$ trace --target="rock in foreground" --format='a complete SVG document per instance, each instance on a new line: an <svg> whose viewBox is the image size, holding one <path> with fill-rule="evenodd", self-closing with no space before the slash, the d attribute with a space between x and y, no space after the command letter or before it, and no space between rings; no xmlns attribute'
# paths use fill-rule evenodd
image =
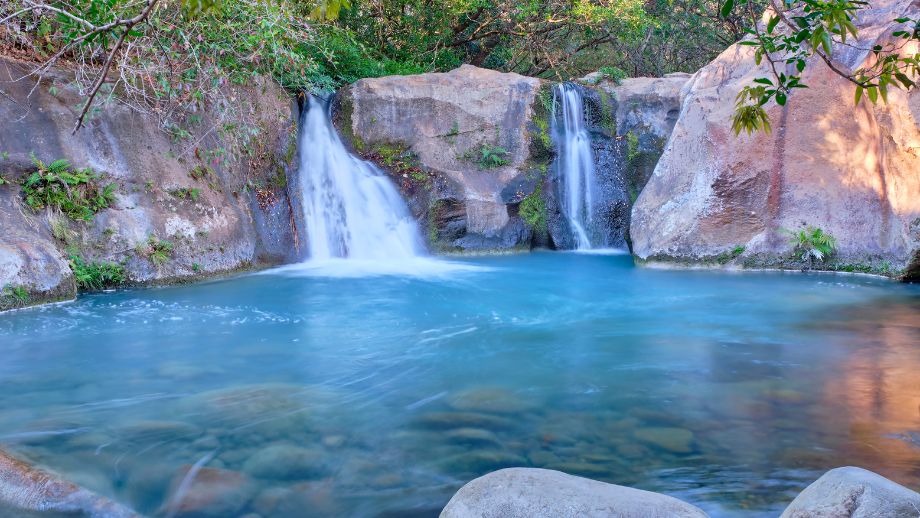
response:
<svg viewBox="0 0 920 518"><path fill-rule="evenodd" d="M705 513L696 507L668 496L573 476L557 471L532 468L510 468L493 472L467 483L451 499L441 514L441 518L466 518L613 517L629 518L682 517L707 517Z"/></svg>
<svg viewBox="0 0 920 518"><path fill-rule="evenodd" d="M112 501L69 482L60 479L0 451L0 516L15 516L22 517L37 516L48 517L65 516L75 518L141 518L138 514Z"/></svg>
<svg viewBox="0 0 920 518"><path fill-rule="evenodd" d="M843 467L830 470L800 493L782 514L780 518L877 518L919 516L920 512L920 494L910 490L875 473L856 467Z"/></svg>

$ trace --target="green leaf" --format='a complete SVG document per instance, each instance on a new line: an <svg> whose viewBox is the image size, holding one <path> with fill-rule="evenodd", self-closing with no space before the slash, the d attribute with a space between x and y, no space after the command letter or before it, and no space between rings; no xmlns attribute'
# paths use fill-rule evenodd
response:
<svg viewBox="0 0 920 518"><path fill-rule="evenodd" d="M863 95L864 88L858 85L855 92L855 96L854 105L859 105Z"/></svg>
<svg viewBox="0 0 920 518"><path fill-rule="evenodd" d="M781 92L776 92L775 99L776 97L776 101L780 106L784 106L786 103L787 97L785 93Z"/></svg>
<svg viewBox="0 0 920 518"><path fill-rule="evenodd" d="M734 0L726 0L723 4L721 8L720 15L724 18L728 17L731 13L734 7Z"/></svg>
<svg viewBox="0 0 920 518"><path fill-rule="evenodd" d="M780 16L773 16L769 21L766 28L766 33L771 34L780 20Z"/></svg>

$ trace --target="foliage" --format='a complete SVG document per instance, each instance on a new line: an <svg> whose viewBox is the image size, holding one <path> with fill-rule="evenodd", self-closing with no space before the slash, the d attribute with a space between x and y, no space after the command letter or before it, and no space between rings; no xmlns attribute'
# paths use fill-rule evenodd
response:
<svg viewBox="0 0 920 518"><path fill-rule="evenodd" d="M196 188L183 187L170 190L169 193L173 196L180 199L190 199L194 202L197 202L201 194L201 188Z"/></svg>
<svg viewBox="0 0 920 518"><path fill-rule="evenodd" d="M490 169L507 165L509 162L507 158L508 152L505 148L487 143L480 143L479 147L472 148L457 158L474 162L483 170Z"/></svg>
<svg viewBox="0 0 920 518"><path fill-rule="evenodd" d="M816 227L809 226L796 232L790 231L786 231L790 236L790 243L794 249L794 253L799 256L804 263L811 265L815 262L823 262L836 251L836 239L831 235Z"/></svg>
<svg viewBox="0 0 920 518"><path fill-rule="evenodd" d="M17 307L27 304L30 298L28 289L20 285L6 284L0 292L0 300L0 306Z"/></svg>
<svg viewBox="0 0 920 518"><path fill-rule="evenodd" d="M783 2L770 1L770 9L761 22L759 7L750 0L725 0L721 10L722 16L731 16L737 8L749 18L748 37L740 45L755 47L754 57L757 65L765 61L769 67L770 77L758 77L740 91L736 99L736 110L733 120L733 129L736 134L770 130L769 118L763 106L773 102L783 107L794 90L808 87L802 81L802 75L812 58L817 57L832 71L855 85L855 105L866 99L874 105L880 100L887 102L890 88L909 90L915 88L920 71L920 52L911 49L911 43L920 43L920 18L899 17L892 22L897 26L889 42L868 47L861 46L855 21L860 11L869 8L869 2L861 0L787 0ZM862 67L851 71L835 62L834 49L852 48L869 53L872 57Z"/></svg>
<svg viewBox="0 0 920 518"><path fill-rule="evenodd" d="M599 69L599 71L605 78L610 80L619 85L622 81L628 77L628 74L620 68L613 66L604 66Z"/></svg>
<svg viewBox="0 0 920 518"><path fill-rule="evenodd" d="M57 160L47 165L33 156L36 170L22 181L22 190L26 204L35 211L48 207L62 212L74 220L89 221L99 211L109 207L114 200L114 193L117 186L113 183L100 187L97 182L100 177L89 168L74 169L67 160Z"/></svg>
<svg viewBox="0 0 920 518"><path fill-rule="evenodd" d="M542 193L542 185L538 185L534 192L525 197L521 202L519 206L519 214L524 221L534 230L540 232L545 231L547 227L546 208Z"/></svg>
<svg viewBox="0 0 920 518"><path fill-rule="evenodd" d="M627 160L632 161L639 157L641 153L640 150L640 144L638 135L634 131L630 131L626 133L627 149Z"/></svg>
<svg viewBox="0 0 920 518"><path fill-rule="evenodd" d="M169 241L159 239L156 235L151 235L145 244L139 244L138 248L138 252L148 258L158 267L166 263L171 257L175 246Z"/></svg>
<svg viewBox="0 0 920 518"><path fill-rule="evenodd" d="M97 291L122 285L126 280L125 270L123 266L119 264L107 262L88 262L78 255L71 255L69 258L69 264L79 289L91 291Z"/></svg>

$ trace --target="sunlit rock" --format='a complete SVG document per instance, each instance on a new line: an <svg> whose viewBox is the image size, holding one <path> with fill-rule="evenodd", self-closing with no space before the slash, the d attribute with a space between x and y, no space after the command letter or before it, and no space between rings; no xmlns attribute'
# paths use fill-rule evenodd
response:
<svg viewBox="0 0 920 518"><path fill-rule="evenodd" d="M463 486L453 497L441 513L441 518L471 518L492 517L513 518L575 518L616 516L622 518L703 518L707 516L703 511L689 504L668 496L573 476L556 471L531 468L516 468L497 471L476 479Z"/></svg>
<svg viewBox="0 0 920 518"><path fill-rule="evenodd" d="M782 514L780 518L888 518L917 516L920 512L920 494L872 472L856 467L843 467L828 471L798 495Z"/></svg>

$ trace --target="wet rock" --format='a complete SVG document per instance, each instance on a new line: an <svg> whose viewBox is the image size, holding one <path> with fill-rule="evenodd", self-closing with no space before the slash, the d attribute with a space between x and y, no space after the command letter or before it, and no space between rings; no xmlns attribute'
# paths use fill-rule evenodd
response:
<svg viewBox="0 0 920 518"><path fill-rule="evenodd" d="M3 516L53 515L58 513L75 518L141 518L137 513L121 505L51 474L36 468L0 450L0 512L13 511Z"/></svg>
<svg viewBox="0 0 920 518"><path fill-rule="evenodd" d="M798 495L782 514L780 518L868 518L907 517L920 515L920 494L872 472L856 467L843 467L828 471Z"/></svg>
<svg viewBox="0 0 920 518"><path fill-rule="evenodd" d="M594 478L602 478L610 476L611 470L601 465L584 462L566 462L547 466L547 469L558 471L569 474Z"/></svg>
<svg viewBox="0 0 920 518"><path fill-rule="evenodd" d="M124 440L130 441L147 442L157 440L173 440L179 438L190 440L194 439L202 434L202 429L192 424L179 421L137 421L119 428L115 432L118 437Z"/></svg>
<svg viewBox="0 0 920 518"><path fill-rule="evenodd" d="M447 458L441 463L444 468L454 473L482 473L502 468L526 466L528 461L523 457L502 451L494 450L483 450L463 453Z"/></svg>
<svg viewBox="0 0 920 518"><path fill-rule="evenodd" d="M519 413L535 408L534 404L523 399L507 389L492 387L483 387L463 391L448 398L448 403L454 410L487 413L499 413L512 414Z"/></svg>
<svg viewBox="0 0 920 518"><path fill-rule="evenodd" d="M441 514L441 518L475 518L490 517L513 518L570 518L607 517L632 518L706 518L706 514L696 507L668 496L573 476L556 471L532 468L515 468L497 471L476 479L463 486L451 499Z"/></svg>
<svg viewBox="0 0 920 518"><path fill-rule="evenodd" d="M652 427L648 428L641 428L634 431L633 436L639 441L650 446L673 453L682 454L692 453L694 450L694 435L692 431L681 428L669 427Z"/></svg>
<svg viewBox="0 0 920 518"><path fill-rule="evenodd" d="M331 483L326 482L305 482L286 487L269 488L260 493L253 502L253 510L265 518L286 518L300 516L343 516L343 511L334 497Z"/></svg>
<svg viewBox="0 0 920 518"><path fill-rule="evenodd" d="M315 479L324 476L328 471L324 454L320 450L307 449L288 444L274 444L256 452L243 465L243 471L257 478L287 480Z"/></svg>
<svg viewBox="0 0 920 518"><path fill-rule="evenodd" d="M239 472L203 467L194 472L192 466L185 466L178 471L172 481L168 499L164 507L165 514L180 518L219 518L234 515L243 509L254 494L254 486L247 476Z"/></svg>
<svg viewBox="0 0 920 518"><path fill-rule="evenodd" d="M500 447L500 442L493 432L487 430L472 428L461 428L459 429L451 430L444 435L445 439L450 442L458 444L464 444L474 446L485 446Z"/></svg>
<svg viewBox="0 0 920 518"><path fill-rule="evenodd" d="M527 456L532 466L545 467L549 465L562 464L562 459L553 452L540 450L530 452Z"/></svg>
<svg viewBox="0 0 920 518"><path fill-rule="evenodd" d="M506 430L512 428L515 423L511 420L506 418L484 414L469 412L437 412L435 413L429 413L418 417L414 422L419 427L435 430L446 430L454 428L480 428L492 430Z"/></svg>

